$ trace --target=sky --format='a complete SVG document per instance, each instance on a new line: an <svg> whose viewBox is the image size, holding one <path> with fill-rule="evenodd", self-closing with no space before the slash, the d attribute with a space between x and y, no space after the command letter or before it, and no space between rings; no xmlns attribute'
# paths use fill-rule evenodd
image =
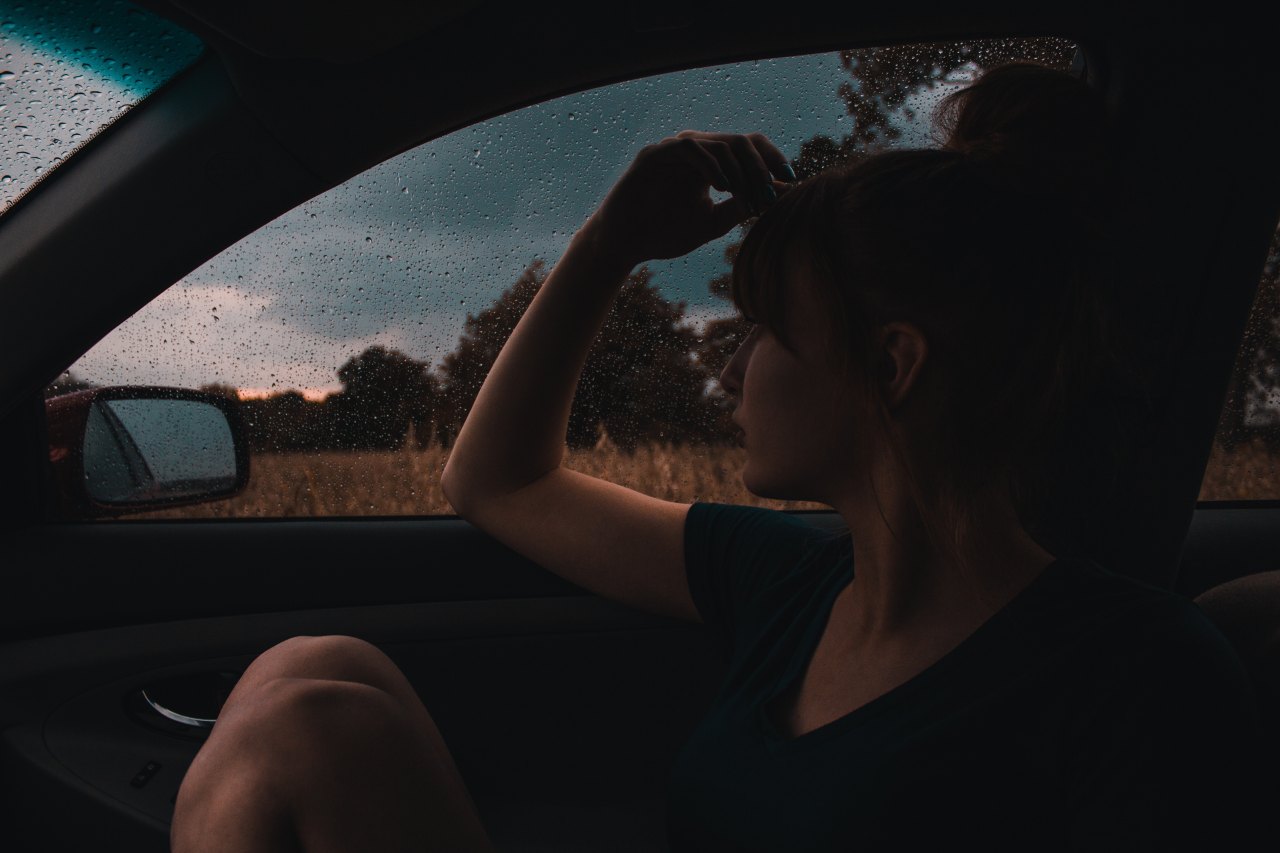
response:
<svg viewBox="0 0 1280 853"><path fill-rule="evenodd" d="M121 325L69 367L78 377L100 384L234 385L247 395L301 389L314 398L341 388L335 371L343 362L376 343L435 365L456 347L466 316L490 306L536 258L552 269L575 230L591 214L640 148L686 128L735 133L763 132L789 159L815 134L841 139L852 127L837 87L851 79L834 52L667 73L587 91L521 109L427 142L293 209L194 270ZM742 234L738 228L681 258L647 263L666 299L687 302L687 318L699 328L709 318L733 315L732 305L709 294L708 281L728 271L722 251ZM0 84L0 100L43 101L53 109L44 126L55 127L68 106L68 82L55 74L31 74L40 52L0 22L6 66L23 66ZM969 81L962 72L924 101L919 95L903 106L915 109L915 121L896 115L902 146L930 146L929 107L940 94ZM19 132L0 110L3 149L14 139L50 146L51 132ZM138 96L123 83L107 79L93 84L108 99L125 102ZM712 189L716 201L729 196Z"/></svg>

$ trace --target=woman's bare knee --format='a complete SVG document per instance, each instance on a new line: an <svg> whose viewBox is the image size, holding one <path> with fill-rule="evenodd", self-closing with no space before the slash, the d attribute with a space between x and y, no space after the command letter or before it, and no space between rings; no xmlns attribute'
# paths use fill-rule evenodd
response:
<svg viewBox="0 0 1280 853"><path fill-rule="evenodd" d="M227 700L229 705L241 695L257 688L274 679L284 677L347 681L374 686L405 703L421 702L416 692L394 662L375 645L359 638L345 635L301 635L286 639L260 654L245 671Z"/></svg>

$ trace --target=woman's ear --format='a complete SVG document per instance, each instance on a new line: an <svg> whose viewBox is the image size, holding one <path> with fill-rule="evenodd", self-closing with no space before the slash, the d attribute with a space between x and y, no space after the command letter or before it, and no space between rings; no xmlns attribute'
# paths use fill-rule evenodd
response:
<svg viewBox="0 0 1280 853"><path fill-rule="evenodd" d="M882 381L889 382L895 377L897 370L896 363L889 355L885 354L880 357L880 368L879 375Z"/></svg>
<svg viewBox="0 0 1280 853"><path fill-rule="evenodd" d="M905 323L893 323L886 326L882 340L883 348L878 367L880 380L885 386L885 399L891 409L901 404L907 397L917 382L928 355L928 345L924 335L918 327Z"/></svg>

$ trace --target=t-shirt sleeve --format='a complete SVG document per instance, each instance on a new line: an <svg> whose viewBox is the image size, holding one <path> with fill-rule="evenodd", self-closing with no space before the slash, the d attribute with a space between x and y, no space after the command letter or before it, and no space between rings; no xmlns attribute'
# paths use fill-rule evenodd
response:
<svg viewBox="0 0 1280 853"><path fill-rule="evenodd" d="M1226 638L1192 601L1147 630L1148 647L1125 668L1080 722L1070 753L1076 758L1075 770L1068 782L1070 850L1096 853L1148 851L1250 851L1266 809L1262 795L1266 783L1260 758L1261 720L1250 676Z"/></svg>
<svg viewBox="0 0 1280 853"><path fill-rule="evenodd" d="M792 570L818 538L824 535L819 529L781 511L742 505L695 501L685 518L684 557L690 594L703 622L718 637L726 657L735 646L748 606L758 599L776 576Z"/></svg>

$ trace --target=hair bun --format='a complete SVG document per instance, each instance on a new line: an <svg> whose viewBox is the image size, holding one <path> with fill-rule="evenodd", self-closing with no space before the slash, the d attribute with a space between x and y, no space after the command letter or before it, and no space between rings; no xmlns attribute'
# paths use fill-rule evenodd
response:
<svg viewBox="0 0 1280 853"><path fill-rule="evenodd" d="M971 85L944 96L935 113L935 122L946 134L944 148L963 152L968 160L1014 176L1025 191L1057 196L1065 202L1088 200L1107 181L1110 165L1108 112L1100 94L1073 74L1027 60L1016 60L990 69Z"/></svg>

